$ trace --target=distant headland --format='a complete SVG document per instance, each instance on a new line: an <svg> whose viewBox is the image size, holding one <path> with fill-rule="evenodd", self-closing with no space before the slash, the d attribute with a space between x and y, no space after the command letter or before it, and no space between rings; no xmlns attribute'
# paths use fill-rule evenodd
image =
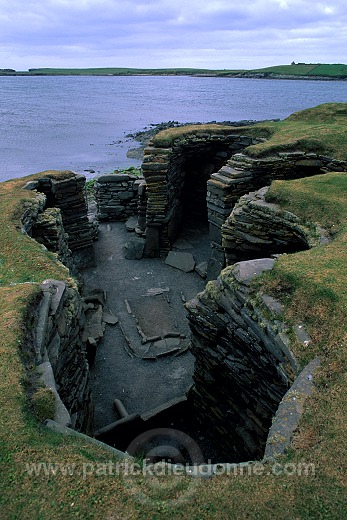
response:
<svg viewBox="0 0 347 520"><path fill-rule="evenodd" d="M264 68L245 70L247 69L220 69L216 70L210 69L186 68L159 68L161 69L132 68L31 68L26 71L17 71L13 69L0 69L0 76L44 76L67 75L118 76L137 76L141 75L162 76L182 76L244 78L264 79L335 80L347 80L347 65L343 64L317 64L297 63L293 62L289 65L280 65Z"/></svg>

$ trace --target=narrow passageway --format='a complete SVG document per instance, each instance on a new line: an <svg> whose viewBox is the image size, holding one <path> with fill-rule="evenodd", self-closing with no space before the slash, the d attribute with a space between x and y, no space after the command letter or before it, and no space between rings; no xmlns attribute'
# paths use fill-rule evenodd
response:
<svg viewBox="0 0 347 520"><path fill-rule="evenodd" d="M94 428L98 429L119 418L113 406L114 399L120 399L129 413L142 413L186 392L192 383L194 359L187 349L189 340L189 329L184 302L194 297L204 289L205 281L195 271L187 273L165 264L165 258L133 260L124 259L123 246L134 235L126 230L123 222L100 223L100 232L98 241L94 244L97 267L85 270L82 275L87 286L104 290L108 296L104 307L118 317L119 321L117 325L106 325L105 334L98 345L95 361L91 370L93 395L95 407L95 417ZM187 227L177 242L177 250L192 253L197 264L206 260L209 249L207 228ZM155 340L143 342L139 330L148 337ZM164 343L159 337L165 338Z"/></svg>

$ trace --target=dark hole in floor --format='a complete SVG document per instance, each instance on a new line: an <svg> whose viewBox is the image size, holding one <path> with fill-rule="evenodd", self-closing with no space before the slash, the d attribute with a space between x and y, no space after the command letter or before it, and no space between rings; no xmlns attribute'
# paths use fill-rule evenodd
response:
<svg viewBox="0 0 347 520"><path fill-rule="evenodd" d="M207 432L210 425L201 425L195 421L193 405L187 400L170 407L150 417L132 415L111 425L109 430L103 429L95 433L96 438L121 451L126 452L138 459L144 459L153 463L163 461L188 465L227 462L240 462L240 460L230 460L223 450L223 440L221 435L217 438L211 438Z"/></svg>

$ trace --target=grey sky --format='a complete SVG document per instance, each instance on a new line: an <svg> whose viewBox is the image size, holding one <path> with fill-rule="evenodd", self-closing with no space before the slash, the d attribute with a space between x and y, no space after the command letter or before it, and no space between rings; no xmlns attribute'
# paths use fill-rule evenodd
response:
<svg viewBox="0 0 347 520"><path fill-rule="evenodd" d="M325 1L305 0L61 0L0 0L0 68L13 68L20 70L37 67L134 67L149 68L172 67L193 67L219 69L251 68L290 63L291 61L313 63L346 63L347 35L347 0L329 0Z"/></svg>

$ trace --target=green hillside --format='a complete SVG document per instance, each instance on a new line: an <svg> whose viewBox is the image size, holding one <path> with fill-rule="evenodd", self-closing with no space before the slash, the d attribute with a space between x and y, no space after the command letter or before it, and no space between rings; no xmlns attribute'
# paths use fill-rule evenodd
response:
<svg viewBox="0 0 347 520"><path fill-rule="evenodd" d="M290 65L281 65L270 67L251 70L244 72L244 76L250 73L272 75L303 76L321 76L335 78L343 78L347 77L347 65L341 64L308 64L302 63L294 64Z"/></svg>
<svg viewBox="0 0 347 520"><path fill-rule="evenodd" d="M178 75L201 76L232 77L265 77L276 78L276 76L286 76L290 78L295 76L310 77L322 77L334 79L343 79L347 78L347 65L341 64L318 64L294 63L290 65L279 65L256 69L209 69L187 68L121 68L117 67L95 68L31 68L26 71L15 71L11 69L0 69L0 75L100 75L107 76L130 75Z"/></svg>

